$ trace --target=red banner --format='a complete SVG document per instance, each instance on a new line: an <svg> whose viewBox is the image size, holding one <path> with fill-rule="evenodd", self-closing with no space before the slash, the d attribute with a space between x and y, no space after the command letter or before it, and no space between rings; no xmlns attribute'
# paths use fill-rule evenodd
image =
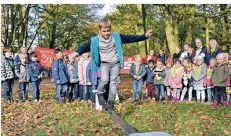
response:
<svg viewBox="0 0 231 136"><path fill-rule="evenodd" d="M51 67L52 60L55 58L54 49L45 48L37 47L34 49L38 56L38 60L39 60L41 65L44 67ZM63 53L66 54L72 53L75 51L69 50L63 50Z"/></svg>
<svg viewBox="0 0 231 136"><path fill-rule="evenodd" d="M52 60L55 58L54 49L45 48L37 47L34 49L38 56L38 60L39 60L41 65L44 67L51 67ZM126 56L124 56L124 69L123 67L120 71L120 74L129 74L129 70L131 66L131 65L134 61L135 60L133 56L132 57ZM75 52L71 50L63 50L64 55L65 54L69 54ZM147 59L146 58L142 58L142 63L146 63L147 61Z"/></svg>

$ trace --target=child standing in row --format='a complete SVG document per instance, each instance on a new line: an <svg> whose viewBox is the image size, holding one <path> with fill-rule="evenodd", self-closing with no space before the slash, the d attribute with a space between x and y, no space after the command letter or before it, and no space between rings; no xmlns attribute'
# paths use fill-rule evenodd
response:
<svg viewBox="0 0 231 136"><path fill-rule="evenodd" d="M149 95L146 95L150 98L154 98L154 80L153 75L154 77L153 73L154 69L154 62L151 58L148 62L148 67L145 68L147 76L146 82L147 94Z"/></svg>
<svg viewBox="0 0 231 136"><path fill-rule="evenodd" d="M63 94L64 98L66 96L64 95L67 91L68 87L68 85L67 85L69 81L68 79L69 79L68 73L67 66L63 61L63 53L58 47L56 50L55 48L54 54L55 52L56 59L53 60L52 65L52 71L53 81L56 87L56 96L59 102L63 102L61 95Z"/></svg>
<svg viewBox="0 0 231 136"><path fill-rule="evenodd" d="M205 90L203 82L204 82L204 79L206 75L207 67L204 62L204 58L201 56L199 56L195 58L196 63L197 64L193 66L193 74L192 72L193 82L194 90L196 90L197 102L204 102L205 100Z"/></svg>
<svg viewBox="0 0 231 136"><path fill-rule="evenodd" d="M172 102L175 102L180 100L180 94L182 87L182 80L184 72L184 68L181 65L181 63L179 59L176 59L172 69L171 70L170 76L169 78L170 86L173 90L172 94L173 98L172 97Z"/></svg>
<svg viewBox="0 0 231 136"><path fill-rule="evenodd" d="M155 91L154 93L155 101L159 101L160 97L160 92L161 94L161 100L164 101L165 99L165 93L164 84L164 80L166 75L165 72L165 68L163 64L161 59L157 59L157 65L155 69L154 70L154 81Z"/></svg>
<svg viewBox="0 0 231 136"><path fill-rule="evenodd" d="M130 72L129 70L131 77L132 75L133 91L132 95L133 97L133 102L137 101L136 100L136 92L138 92L138 97L140 103L142 99L142 86L143 78L145 75L146 74L145 67L141 62L141 58L140 55L135 55L135 62L131 65Z"/></svg>
<svg viewBox="0 0 231 136"><path fill-rule="evenodd" d="M167 93L167 98L169 102L171 99L171 89L170 85L169 78L171 72L172 64L172 59L169 57L166 62L165 74L166 74L164 81L164 86L166 87Z"/></svg>
<svg viewBox="0 0 231 136"><path fill-rule="evenodd" d="M86 75L87 67L90 61L89 54L90 53L84 53L78 64L78 68L79 80L81 86L82 84L82 88L83 92L82 91L83 96L83 100L86 105L87 101L87 87L90 86L89 82L88 84L86 79L87 77Z"/></svg>
<svg viewBox="0 0 231 136"><path fill-rule="evenodd" d="M2 53L4 53L5 53L5 56L2 54L1 59L1 77L2 79L0 80L4 81L4 97L5 101L10 102L12 99L12 92L14 85L14 59L13 61L12 56L11 49L9 48L4 48L4 49L3 51L3 47L1 47Z"/></svg>
<svg viewBox="0 0 231 136"><path fill-rule="evenodd" d="M215 90L215 94L214 101L212 107L212 109L216 109L218 103L218 99L219 95L222 95L223 99L223 106L225 107L227 106L227 102L226 85L226 80L228 79L229 75L229 71L227 63L225 61L225 56L224 58L223 54L218 54L216 58L217 59L217 63L214 67L214 69L212 75L212 79L214 86Z"/></svg>
<svg viewBox="0 0 231 136"><path fill-rule="evenodd" d="M213 83L211 78L215 63L216 63L216 60L213 58L211 58L209 62L210 65L208 66L205 79L204 84L204 85L207 89L207 93L208 103L211 104L212 104L214 95L214 88Z"/></svg>
<svg viewBox="0 0 231 136"><path fill-rule="evenodd" d="M29 70L27 62L28 57L27 54L21 54L19 55L20 61L21 62L17 64L15 70L15 74L18 76L19 80L19 91L18 95L19 95L20 102L23 102L23 93L24 95L24 100L27 102L29 102L28 97L29 79L30 80Z"/></svg>
<svg viewBox="0 0 231 136"><path fill-rule="evenodd" d="M34 102L37 102L40 98L40 83L42 79L42 68L38 60L37 59L37 54L34 52L33 51L30 55L31 59L29 66L29 70L30 78L32 85L32 90L33 98Z"/></svg>
<svg viewBox="0 0 231 136"><path fill-rule="evenodd" d="M73 97L72 96L74 91L74 100L77 100L78 99L79 89L78 74L78 62L76 61L76 57L74 55L70 54L69 57L69 61L67 62L67 66L69 78L69 83L67 95L67 102L70 102Z"/></svg>
<svg viewBox="0 0 231 136"><path fill-rule="evenodd" d="M191 101L192 97L193 85L192 70L192 65L190 62L186 65L183 77L183 87L184 85L182 92L180 101L183 101L185 96L186 92L188 92L188 100Z"/></svg>
<svg viewBox="0 0 231 136"><path fill-rule="evenodd" d="M226 82L226 87L227 85L226 89L227 95L227 102L230 103L231 103L231 97L230 99L231 95L231 54L228 59L228 64L229 72L229 76Z"/></svg>

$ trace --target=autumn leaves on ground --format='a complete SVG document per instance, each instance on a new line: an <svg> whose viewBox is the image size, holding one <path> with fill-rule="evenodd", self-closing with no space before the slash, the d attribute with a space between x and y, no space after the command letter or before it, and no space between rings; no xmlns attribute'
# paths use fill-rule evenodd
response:
<svg viewBox="0 0 231 136"><path fill-rule="evenodd" d="M76 102L69 104L59 104L54 98L55 93L53 85L48 80L44 80L41 86L41 97L42 101L38 103L32 102L22 104L18 102L18 94L15 88L12 95L16 98L16 102L9 104L4 103L2 98L1 114L2 128L1 135L71 135L100 135L98 136L107 135L126 135L126 133L106 112L93 109L90 105L87 108L83 103ZM131 91L131 79L127 77L122 77L119 87L120 104L116 104L116 111L122 119L139 130L139 132L164 131L170 134L175 135L231 135L231 106L228 106L225 110L223 107L219 106L217 110L210 109L210 106L204 103L189 103L185 102L181 103L157 103L152 101L154 100L145 99L142 104L133 105L130 101ZM31 86L28 92L31 100Z"/></svg>

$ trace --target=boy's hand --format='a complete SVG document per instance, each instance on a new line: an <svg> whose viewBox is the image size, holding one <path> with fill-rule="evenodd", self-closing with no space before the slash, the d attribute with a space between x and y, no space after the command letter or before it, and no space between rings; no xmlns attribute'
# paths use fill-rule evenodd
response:
<svg viewBox="0 0 231 136"><path fill-rule="evenodd" d="M87 85L91 85L91 82L87 82Z"/></svg>
<svg viewBox="0 0 231 136"><path fill-rule="evenodd" d="M57 84L60 84L60 80L57 80Z"/></svg>
<svg viewBox="0 0 231 136"><path fill-rule="evenodd" d="M132 76L136 79L137 79L137 76L136 75Z"/></svg>
<svg viewBox="0 0 231 136"><path fill-rule="evenodd" d="M137 80L141 79L141 76L139 76L138 75Z"/></svg>
<svg viewBox="0 0 231 136"><path fill-rule="evenodd" d="M150 29L148 29L145 35L146 37L150 37L152 34L152 30Z"/></svg>

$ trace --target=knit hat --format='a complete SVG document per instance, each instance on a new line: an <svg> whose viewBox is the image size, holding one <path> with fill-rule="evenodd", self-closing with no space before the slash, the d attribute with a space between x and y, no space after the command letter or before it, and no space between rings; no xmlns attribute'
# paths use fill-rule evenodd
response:
<svg viewBox="0 0 231 136"><path fill-rule="evenodd" d="M166 59L166 64L173 64L172 59L171 57L168 57L167 61Z"/></svg>

